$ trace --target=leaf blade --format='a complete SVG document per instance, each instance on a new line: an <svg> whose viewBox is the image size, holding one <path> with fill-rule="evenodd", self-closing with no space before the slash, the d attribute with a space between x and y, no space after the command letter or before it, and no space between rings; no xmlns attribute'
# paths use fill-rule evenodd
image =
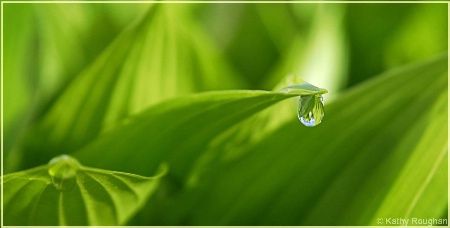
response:
<svg viewBox="0 0 450 228"><path fill-rule="evenodd" d="M168 158L171 168L171 172L183 177L190 168L189 162L179 162L194 160L211 139L222 133L222 131L261 110L290 97L298 96L298 94L279 93L264 91L223 91L221 92L208 92L171 100L155 106L136 116L127 123L110 132L105 136L74 154L78 158L87 164L94 161L100 167L141 174L152 173L163 160ZM101 154L93 151L104 151ZM148 163L142 163L143 158ZM130 155L127 151L134 151ZM175 144L173 138L178 140Z"/></svg>
<svg viewBox="0 0 450 228"><path fill-rule="evenodd" d="M6 175L1 178L4 192L5 225L117 225L124 224L145 202L155 189L161 176L166 172L162 169L156 177L145 177L126 173L81 167L77 172L75 179L76 183L73 189L59 191L52 183L52 178L49 173L50 165L45 165L36 168ZM129 183L125 186L118 184L116 176ZM133 190L135 187L138 191Z"/></svg>
<svg viewBox="0 0 450 228"><path fill-rule="evenodd" d="M275 130L231 159L225 159L222 155L212 156L208 164L195 174L196 180L193 186L176 196L181 203L178 207L185 207L185 216L180 215L179 221L190 220L193 224L212 225L300 225L333 225L346 224L360 225L369 224L389 188L393 182L391 178L399 174L400 169L393 169L404 163L406 158L411 156L409 148L417 144L408 142L422 136L424 128L431 119L429 113L435 99L441 94L446 93L447 77L447 56L442 56L416 65L412 65L391 71L347 93L326 107L327 115L327 122L312 129L304 129L297 126L297 120L293 119ZM377 165L390 167L389 175ZM439 192L441 197L446 197L441 186ZM439 181L448 182L440 176ZM404 143L396 138L405 139ZM411 135L404 135L411 130ZM434 216L441 216L441 211Z"/></svg>
<svg viewBox="0 0 450 228"><path fill-rule="evenodd" d="M161 4L152 4L146 14L126 29L99 55L97 59L75 78L61 94L45 115L28 131L20 152L24 153L23 157L34 157L22 162L23 168L32 167L43 163L52 157L62 153L70 154L88 143L126 118L139 112L151 105L166 99L195 92L213 89L223 89L242 86L242 82L235 76L223 61L215 47L202 32L191 22L190 5ZM188 31L183 25L192 26Z"/></svg>

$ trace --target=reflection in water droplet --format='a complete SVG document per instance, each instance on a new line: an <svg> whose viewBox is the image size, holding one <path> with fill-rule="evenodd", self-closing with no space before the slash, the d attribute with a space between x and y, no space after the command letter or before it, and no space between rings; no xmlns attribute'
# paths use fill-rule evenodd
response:
<svg viewBox="0 0 450 228"><path fill-rule="evenodd" d="M76 174L78 170L81 166L78 161L74 158L70 156L66 155L62 155L52 159L49 163L49 167L48 172L52 178L52 181L55 188L60 191L69 191L75 187L76 183Z"/></svg>
<svg viewBox="0 0 450 228"><path fill-rule="evenodd" d="M310 95L306 96L300 96L299 99L298 117L301 122L306 126L311 127L313 127L321 123L322 120L324 116L324 106L323 97L320 95Z"/></svg>

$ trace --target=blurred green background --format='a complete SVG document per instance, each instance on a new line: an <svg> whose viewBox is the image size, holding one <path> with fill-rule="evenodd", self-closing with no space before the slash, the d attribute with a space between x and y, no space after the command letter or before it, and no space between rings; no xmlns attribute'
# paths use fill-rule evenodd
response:
<svg viewBox="0 0 450 228"><path fill-rule="evenodd" d="M52 157L61 153L75 153L126 118L140 113L147 108L172 98L205 91L230 89L277 90L286 85L294 84L299 77L330 92L325 97L325 104L341 101L341 106L348 97L342 95L378 75L396 67L446 53L448 49L448 5L443 3L389 3L330 3L254 4L248 3L140 4L68 4L8 3L3 5L3 131L4 173L10 173L44 164ZM161 202L156 199L154 205L162 205L161 211L167 212L182 204L187 211L196 201L189 193L172 194L183 188L176 176L163 184L157 196L171 200ZM191 221L183 217L186 211L173 215L160 215L157 208L146 207L130 224L212 224L215 217ZM284 116L294 117L295 110L278 109L280 120L267 128L283 129ZM245 224L252 222L238 216L236 220L224 218L220 224ZM422 89L417 81L409 87L405 80L404 90L416 95ZM366 129L360 129L364 137L371 137L370 127L381 124L371 122ZM243 135L260 130L256 126L262 122L254 121ZM240 151L227 150L229 144L223 144L223 151L233 154ZM229 137L226 133L217 139L219 145ZM320 224L313 220L301 220L301 224ZM316 146L320 144L319 137L310 134ZM405 137L406 133L393 133L385 129L388 134ZM384 152L388 153L397 144L389 144ZM284 216L275 211L273 217L282 220ZM286 215L285 224L296 224ZM252 142L253 136L237 140ZM274 145L283 141L274 137ZM89 161L91 166L95 166L97 161ZM89 97L103 99L91 107L98 101ZM364 104L352 106L360 109ZM245 169L247 163L239 163ZM203 202L203 211L208 203ZM354 220L351 224L362 224ZM383 150L383 144L376 144ZM329 221L324 224L336 224Z"/></svg>
<svg viewBox="0 0 450 228"><path fill-rule="evenodd" d="M241 88L271 90L286 74L300 74L305 80L329 89L331 94L353 86L392 67L422 59L447 50L447 4L356 4L185 4L193 18L225 59L234 74L244 81ZM150 5L147 4L4 4L4 85L4 108L5 152L9 151L25 125L43 115L59 93L129 24L141 16Z"/></svg>

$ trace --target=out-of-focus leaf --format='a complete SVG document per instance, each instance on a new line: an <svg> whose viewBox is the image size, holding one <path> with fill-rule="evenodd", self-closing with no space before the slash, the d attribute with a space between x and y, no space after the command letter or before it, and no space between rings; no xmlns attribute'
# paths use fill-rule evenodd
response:
<svg viewBox="0 0 450 228"><path fill-rule="evenodd" d="M298 37L299 33L303 35L309 31L310 20L313 18L310 14L309 17L297 17L294 8L297 6L294 4L256 4L255 6L258 12L259 17L263 24L268 36L269 36L280 53L283 53L291 48L291 43ZM314 11L309 7L315 7L307 4L302 4L302 7L307 8L306 11L310 13Z"/></svg>
<svg viewBox="0 0 450 228"><path fill-rule="evenodd" d="M302 127L297 120L289 121L252 145L247 145L244 151L232 157L223 152L215 154L223 148L210 149L202 164L191 177L194 181L183 190L173 194L171 203L162 202L158 207L161 213L157 214L160 224L170 224L185 223L201 225L366 225L374 222L377 216L431 216L440 219L447 207L447 175L441 171L448 165L446 159L448 139L447 130L447 56L388 72L346 93L325 107L327 119L320 125L311 129ZM438 202L427 213L429 201ZM175 214L166 214L175 208L181 213ZM236 149L230 146L224 152Z"/></svg>
<svg viewBox="0 0 450 228"><path fill-rule="evenodd" d="M2 177L4 220L4 224L9 226L14 225L40 225L44 226L69 225L123 225L146 201L158 184L160 176L164 174L163 169L156 177L145 177L132 174L104 170L81 166L71 157L61 157L54 163L7 175Z"/></svg>
<svg viewBox="0 0 450 228"><path fill-rule="evenodd" d="M32 46L32 41L35 36L33 28L32 6L24 4L4 4L3 13L4 26L3 29L3 65L2 63L3 70L2 77L4 85L2 89L3 107L2 113L3 120L2 125L4 134L3 137L3 149L5 157L13 163L16 159L9 157L11 149L18 139L18 137L24 130L26 123L30 116L33 106L33 97L36 91L29 76L35 69L36 65L32 64L33 54L29 52Z"/></svg>
<svg viewBox="0 0 450 228"><path fill-rule="evenodd" d="M391 35L400 29L404 23L409 23L406 19L408 15L414 7L420 7L427 4L348 4L346 7L346 15L345 19L346 31L349 47L349 53L348 80L347 86L350 87L359 83L386 70L384 66L383 54L385 45L392 41Z"/></svg>
<svg viewBox="0 0 450 228"><path fill-rule="evenodd" d="M260 89L262 80L268 75L277 62L280 54L275 43L271 38L261 18L256 4L224 4L226 5L216 7L225 12L231 13L225 17L221 17L217 14L208 24L213 27L212 32L218 36L223 36L227 37L226 47L224 44L224 49L226 58L242 77L246 78L251 89ZM221 24L222 20L230 20L231 16L233 21L237 20L239 22L233 24L234 28L230 33L222 35L223 33Z"/></svg>
<svg viewBox="0 0 450 228"><path fill-rule="evenodd" d="M265 82L266 87L273 88L276 84L275 91L290 84L298 84L297 80L302 79L315 84L320 85L329 90L331 94L325 96L326 99L336 94L345 82L344 74L346 73L347 53L344 37L343 21L344 15L344 9L343 5L327 4L319 4L309 10L313 10L315 17L307 36L302 33L298 32L291 43L289 48L279 65ZM295 15L300 18L306 4L296 4L292 6Z"/></svg>
<svg viewBox="0 0 450 228"><path fill-rule="evenodd" d="M168 98L197 91L238 87L240 83L220 60L219 56L214 47L196 26L190 21L189 10L189 5L167 4L154 4L144 16L125 31L101 54L95 62L72 82L53 105L49 111L27 136L24 149L28 163L24 167L30 167L40 164L51 157L61 153L70 153L84 145L96 137L102 131L109 129L125 118L142 110L152 104Z"/></svg>
<svg viewBox="0 0 450 228"><path fill-rule="evenodd" d="M443 52L447 50L447 4L350 4L346 6L346 21L348 42L350 49L349 73L348 86L352 86L395 66L421 60ZM385 15L382 17L378 16L381 14Z"/></svg>
<svg viewBox="0 0 450 228"><path fill-rule="evenodd" d="M27 7L34 9L26 16L32 16L36 23L30 23L35 30L37 36L30 51L36 55L33 63L37 66L35 71L29 73L29 79L33 82L33 86L37 90L35 101L39 106L36 115L40 116L55 99L56 96L66 87L68 83L95 59L119 33L125 26L124 20L130 22L133 18L129 16L122 17L121 22L113 19L116 17L108 12L112 5L86 4L67 4L53 3L51 4L27 4ZM133 11L135 17L139 16L137 9L128 4L122 6L122 12L128 12ZM144 9L148 8L148 5L142 4L139 8ZM16 18L12 20L23 20ZM95 32L95 36L91 35ZM14 5L11 7L18 7Z"/></svg>
<svg viewBox="0 0 450 228"><path fill-rule="evenodd" d="M59 92L78 74L89 64L96 58L118 33L117 29L105 16L101 8L94 8L92 4L34 4L34 9L38 25L37 29L39 37L39 62L40 68L37 74L39 76L38 87L41 96L47 100Z"/></svg>
<svg viewBox="0 0 450 228"><path fill-rule="evenodd" d="M97 8L98 4L28 4L6 3L4 13L4 75L5 91L4 95L5 109L4 130L6 134L4 139L5 145L4 150L7 163L6 170L15 170L15 166L21 155L15 151L25 130L44 113L57 96L77 74L99 54L118 33L124 25L111 20L112 16L107 13L110 5L103 4ZM121 7L123 11L128 11L132 7L128 4ZM130 17L125 17L121 20L130 20ZM95 32L95 36L91 35Z"/></svg>
<svg viewBox="0 0 450 228"><path fill-rule="evenodd" d="M383 61L386 68L391 68L402 64L427 58L448 49L447 39L448 35L447 31L448 23L447 17L448 13L448 9L447 4L419 4L421 5L416 5L406 17L403 25L392 33L388 41L384 46Z"/></svg>

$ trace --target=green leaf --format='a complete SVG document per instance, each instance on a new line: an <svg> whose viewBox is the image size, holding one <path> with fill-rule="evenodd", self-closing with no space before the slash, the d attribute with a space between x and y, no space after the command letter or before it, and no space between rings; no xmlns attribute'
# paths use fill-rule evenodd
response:
<svg viewBox="0 0 450 228"><path fill-rule="evenodd" d="M349 62L347 86L353 86L386 70L383 66L383 47L387 46L391 39L396 39L392 37L405 24L410 24L406 17L416 4L376 4L372 5L358 4L348 4L346 7L346 34L348 41L351 46L349 50ZM381 13L385 14L385 17L377 17ZM366 54L370 52L370 57ZM361 57L366 55L366 59ZM416 7L422 7L417 4ZM414 32L423 32L417 30Z"/></svg>
<svg viewBox="0 0 450 228"><path fill-rule="evenodd" d="M393 70L361 85L357 84L383 71L383 65L395 65L431 55L447 46L446 29L438 29L446 24L446 5L347 5L281 4L273 5L233 4L170 4L156 3L131 6L149 11L123 11L129 7L116 4L111 8L104 4L4 4L4 77L5 93L4 172L8 173L44 164L56 154L69 153L85 165L105 169L100 170L82 166L72 158L58 157L47 165L1 177L10 179L1 187L7 187L4 213L7 224L110 225L377 225L380 218L448 218L448 56ZM147 176L153 175L162 162L170 163L171 171L163 178L156 178L153 185L139 178L142 188L103 180L120 171ZM312 128L304 127L297 118L322 117L320 98L325 90L306 84L295 85L278 92L284 86L297 84L295 74L330 91L325 97L325 117L321 124ZM256 91L212 92L190 95L200 91L243 88L238 76L251 83L245 88L272 88L279 79L286 77L272 92ZM348 86L353 88L340 94L335 93L345 81L343 75L348 75ZM223 55L241 74L236 76L222 60ZM106 189L118 187L120 195L108 195ZM217 36L218 46L211 42L205 31ZM133 194L133 190L142 189L142 199ZM112 43L107 42L126 27ZM159 181L157 191L148 195ZM381 12L389 17L377 17Z"/></svg>
<svg viewBox="0 0 450 228"><path fill-rule="evenodd" d="M5 4L3 11L3 20L9 23L4 23L3 32L3 63L2 84L3 82L2 95L3 106L2 119L3 117L2 128L4 133L3 138L3 143L4 158L9 160L9 165L13 166L14 161L9 159L14 156L10 152L23 132L34 107L33 99L36 89L30 81L29 74L35 70L37 64L32 64L32 60L36 55L26 52L31 49L30 41L34 39L33 28L32 7L25 4Z"/></svg>
<svg viewBox="0 0 450 228"><path fill-rule="evenodd" d="M241 84L238 79L234 78L220 58L218 52L204 34L190 22L189 5L159 4L154 4L149 9L147 13L122 33L85 71L75 78L45 115L31 130L26 137L23 150L24 156L28 158L24 163L24 167L31 167L42 163L54 156L61 153L71 153L90 142L102 132L112 128L121 121L129 116L140 112L149 106L166 99L199 91L230 88Z"/></svg>
<svg viewBox="0 0 450 228"><path fill-rule="evenodd" d="M320 88L319 88L304 81L301 82L301 83L293 85L291 85L281 89L280 92L285 93L295 94L303 96L308 95L319 95L324 94L328 92L326 89Z"/></svg>
<svg viewBox="0 0 450 228"><path fill-rule="evenodd" d="M311 85L305 83L292 89L289 93L282 93L263 91L233 91L209 92L183 97L168 101L152 107L142 113L131 118L124 124L114 129L81 150L77 151L74 155L87 164L95 165L99 167L147 175L155 170L160 162L167 160L171 167L171 174L183 180L196 160L203 152L210 141L223 132L244 119L282 100L295 96L327 92L322 89L318 91Z"/></svg>
<svg viewBox="0 0 450 228"><path fill-rule="evenodd" d="M448 105L447 92L440 94L431 111L427 114L427 118L432 119L427 127L415 130L423 133L422 137L417 141L408 140L407 143L415 144L408 159L405 163L403 168L399 174L396 181L383 200L372 221L373 225L377 224L377 218L435 218L446 209L447 204L443 199L447 198L448 191L444 192L443 189L448 189L443 180L448 180L448 174L443 169L448 166L448 160L444 160L448 155L448 141L447 128L442 126L448 124ZM434 187L431 183L434 178L439 180ZM424 195L426 191L429 191L428 195ZM410 224L411 225L421 225L419 224Z"/></svg>
<svg viewBox="0 0 450 228"><path fill-rule="evenodd" d="M63 155L52 160L49 164L23 171L6 175L2 179L4 195L3 202L5 225L41 225L45 226L68 225L123 225L136 211L140 209L157 186L160 178L166 172L162 169L156 177L145 177L132 174L98 169L82 166L74 159Z"/></svg>
<svg viewBox="0 0 450 228"><path fill-rule="evenodd" d="M448 34L443 27L447 26L448 7L444 4L426 4L424 5L411 5L413 6L411 10L400 10L402 14L406 13L403 20L403 25L399 29L395 29L389 37L383 51L384 63L385 67L391 67L429 57L448 49ZM418 43L423 44L424 45L411 45Z"/></svg>
<svg viewBox="0 0 450 228"><path fill-rule="evenodd" d="M344 23L344 5L326 4L316 5L292 4L290 7L299 24L306 13L313 13L315 19L306 35L301 33L305 33L305 29L299 29L295 35L293 41L289 43L289 48L286 49L285 54L278 65L273 71L269 78L265 79L265 86L271 88L276 84L275 90L282 86L301 83L298 80L300 77L306 81L326 87L331 93L324 98L335 96L337 91L341 88L345 81L346 71L346 64L347 54L343 27ZM275 30L279 33L279 28L275 26ZM267 20L272 20L272 16Z"/></svg>
<svg viewBox="0 0 450 228"><path fill-rule="evenodd" d="M276 62L279 55L279 51L269 35L262 20L256 4L217 4L211 8L210 17L208 18L207 25L212 32L223 45L224 53L228 61L249 83L248 88L255 89L259 89L262 80Z"/></svg>
<svg viewBox="0 0 450 228"><path fill-rule="evenodd" d="M439 218L444 214L447 207L447 191L448 177L445 172L448 140L447 129L447 55L421 63L393 70L344 94L326 107L326 121L314 128L303 128L295 117L255 141L234 145L212 144L191 175L189 185L172 195L176 204L168 204L161 200L159 205L158 224L173 225L185 221L198 225L372 225L378 217L427 216ZM181 212L176 215L167 213L175 208Z"/></svg>
<svg viewBox="0 0 450 228"><path fill-rule="evenodd" d="M308 94L312 92L300 86L302 92L296 91L292 93L279 93L263 91L230 91L202 93L172 100L157 105L134 117L129 119L123 124L112 130L81 150L77 151L74 155L81 160L84 164L112 170L118 170L146 175L151 175L160 166L161 162L166 161L174 167L169 174L179 180L183 180L200 154L207 145L209 140L243 119L275 103L290 97L301 95L303 93ZM93 198L100 197L94 193ZM172 139L177 139L176 143Z"/></svg>
<svg viewBox="0 0 450 228"><path fill-rule="evenodd" d="M94 4L56 4L36 4L32 5L37 23L38 39L37 50L39 61L38 83L39 95L46 103L50 99L54 99L57 94L86 67L92 63L95 59L120 32L125 25L119 25L112 19L115 17L107 13L111 5L103 5L103 7L99 7ZM128 4L123 6L122 10L126 12L133 9ZM123 17L132 22L131 18ZM136 13L135 17L140 15ZM95 36L91 35L95 32Z"/></svg>
<svg viewBox="0 0 450 228"><path fill-rule="evenodd" d="M3 77L5 86L4 97L5 106L4 117L5 144L4 148L6 164L5 169L9 172L14 171L21 155L17 150L21 139L28 129L47 109L57 96L82 69L92 62L95 58L119 32L124 25L120 25L112 20L113 15L107 13L110 5L103 4L99 8L99 4L24 4L6 3L4 13L4 73ZM130 12L130 4L125 4L121 9L126 12ZM131 17L121 14L121 20L130 20ZM134 9L133 18L138 15Z"/></svg>

